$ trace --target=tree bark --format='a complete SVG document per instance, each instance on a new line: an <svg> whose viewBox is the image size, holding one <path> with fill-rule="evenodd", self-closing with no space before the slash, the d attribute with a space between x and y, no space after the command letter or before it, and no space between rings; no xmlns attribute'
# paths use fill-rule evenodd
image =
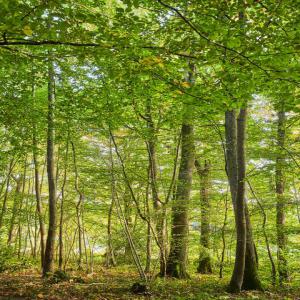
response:
<svg viewBox="0 0 300 300"><path fill-rule="evenodd" d="M236 230L236 243L235 264L230 283L228 288L230 292L240 292L242 287L245 265L246 241L246 231L245 208L245 182L244 184L245 176L245 155L244 150L245 134L246 110L241 110L237 123L236 122L236 116L235 111L226 112L226 122L225 120L226 127L227 163L227 172L232 176L229 176L230 187L232 195L235 216Z"/></svg>
<svg viewBox="0 0 300 300"><path fill-rule="evenodd" d="M258 275L258 260L256 248L253 239L252 232L252 228L247 204L245 201L245 209L246 231L246 245L245 264L244 275L242 287L243 290L261 290L263 289Z"/></svg>
<svg viewBox="0 0 300 300"><path fill-rule="evenodd" d="M77 203L76 206L77 225L78 227L78 246L79 254L77 263L79 268L77 269L82 270L82 265L83 245L83 234L84 236L82 221L82 207L84 198L84 194L83 193L79 187L79 177L78 172L76 155L75 146L72 140L71 142L72 149L73 155L73 160L75 177L75 181L74 185L75 189L78 194L79 198Z"/></svg>
<svg viewBox="0 0 300 300"><path fill-rule="evenodd" d="M152 114L151 100L149 98L147 101L146 113L147 119L147 124L149 136L147 143L149 161L150 177L150 182L152 195L153 207L155 212L156 228L157 237L159 245L160 259L160 270L159 275L164 276L166 272L166 259L167 255L166 238L166 222L165 207L166 203L163 203L159 198L159 193L157 181L157 166L156 145L156 141L155 126L153 121Z"/></svg>
<svg viewBox="0 0 300 300"><path fill-rule="evenodd" d="M245 140L246 118L246 109L241 109L237 122L235 111L227 111L225 115L226 152L226 169L229 181L236 221L237 239L236 259L231 281L228 289L236 293L242 289L254 289L261 290L262 288L257 271L257 256L255 246L253 241L251 224L247 206L245 199ZM242 259L244 251L244 263ZM238 200L240 206L238 207ZM245 231L245 238L244 235L244 229Z"/></svg>
<svg viewBox="0 0 300 300"><path fill-rule="evenodd" d="M228 209L228 191L227 191L224 202L225 202L225 208L224 219L222 228L221 232L222 236L222 248L221 257L219 273L219 278L223 278L223 272L224 262L226 246L225 231L227 223Z"/></svg>
<svg viewBox="0 0 300 300"><path fill-rule="evenodd" d="M56 192L55 169L55 151L54 136L55 138L54 129L54 74L53 63L49 57L48 68L48 117L47 121L48 125L47 136L47 171L48 179L49 201L49 224L45 252L43 268L43 276L47 276L47 272L48 273L53 271L53 264L55 247L56 227Z"/></svg>
<svg viewBox="0 0 300 300"><path fill-rule="evenodd" d="M110 163L111 191L111 201L108 214L107 233L107 240L106 261L106 267L115 266L116 266L116 262L112 243L112 220L113 208L115 204L116 190L115 182L113 173L114 169L114 164L112 146L112 140L110 136L109 141L109 157Z"/></svg>
<svg viewBox="0 0 300 300"><path fill-rule="evenodd" d="M36 206L38 217L39 222L40 240L41 267L43 268L45 249L45 228L43 218L42 205L41 201L40 184L40 179L39 166L37 150L38 145L36 137L36 127L34 123L33 128L33 159L34 163L35 183L35 188Z"/></svg>
<svg viewBox="0 0 300 300"><path fill-rule="evenodd" d="M59 230L59 252L58 265L60 270L62 270L63 266L64 247L63 238L63 232L64 212L64 207L65 193L65 189L67 178L68 159L69 147L69 129L68 131L66 145L66 149L64 165L64 170L63 181L61 189L61 193L60 210Z"/></svg>
<svg viewBox="0 0 300 300"><path fill-rule="evenodd" d="M14 164L14 158L12 158L9 165L7 178L6 181L6 187L5 189L3 202L1 211L0 216L0 233L3 225L3 219L7 210L7 202L8 198L9 190L11 175L13 170Z"/></svg>
<svg viewBox="0 0 300 300"><path fill-rule="evenodd" d="M284 191L285 187L284 176L284 171L285 155L284 151L285 143L285 129L286 117L284 109L278 112L277 144L276 172L276 192L277 198L276 213L277 243L278 248L277 253L278 265L279 283L281 284L288 279L288 270L286 256L286 248L287 238L285 232L285 200Z"/></svg>
<svg viewBox="0 0 300 300"><path fill-rule="evenodd" d="M201 223L200 246L201 247L197 271L198 273L207 274L213 273L212 272L211 258L209 253L210 245L210 209L209 192L209 188L210 182L209 184L210 163L207 161L205 161L203 169L196 158L195 162L195 166L200 180L200 195L201 217Z"/></svg>
<svg viewBox="0 0 300 300"><path fill-rule="evenodd" d="M170 253L167 262L166 275L177 278L188 278L189 276L186 269L187 261L188 224L188 212L192 178L192 174L194 163L194 148L193 125L184 123L181 130L182 143L181 146L181 158L178 179L176 194L172 208L172 219L171 242Z"/></svg>
<svg viewBox="0 0 300 300"><path fill-rule="evenodd" d="M12 241L15 224L15 221L18 210L22 195L21 191L24 184L25 179L22 174L19 178L14 178L16 182L16 188L14 198L12 213L8 235L8 239L7 244L10 245ZM26 170L26 160L25 163L25 167L24 167Z"/></svg>

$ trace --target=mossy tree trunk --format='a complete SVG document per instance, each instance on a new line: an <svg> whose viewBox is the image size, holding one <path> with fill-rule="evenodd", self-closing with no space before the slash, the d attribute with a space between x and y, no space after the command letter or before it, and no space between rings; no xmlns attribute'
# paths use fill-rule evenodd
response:
<svg viewBox="0 0 300 300"><path fill-rule="evenodd" d="M285 187L284 176L285 148L285 129L286 117L285 112L282 108L278 113L277 145L276 172L276 189L277 201L276 210L277 212L276 217L277 239L277 244L278 248L277 253L278 265L279 283L281 284L288 279L288 273L286 255L286 250L287 238L285 232L285 200L284 191Z"/></svg>
<svg viewBox="0 0 300 300"><path fill-rule="evenodd" d="M181 158L179 170L176 194L176 198L174 200L172 208L172 219L171 240L170 253L167 262L166 275L177 278L189 278L186 268L187 264L187 253L188 231L188 216L189 202L192 179L192 174L194 163L194 148L193 125L183 123L181 131L182 142L181 145Z"/></svg>
<svg viewBox="0 0 300 300"><path fill-rule="evenodd" d="M201 224L200 247L201 247L197 271L198 273L207 274L212 273L212 266L211 259L209 251L210 247L210 210L209 191L210 182L209 184L210 167L210 163L206 159L202 168L197 158L195 161L195 165L200 181L200 195L201 217Z"/></svg>

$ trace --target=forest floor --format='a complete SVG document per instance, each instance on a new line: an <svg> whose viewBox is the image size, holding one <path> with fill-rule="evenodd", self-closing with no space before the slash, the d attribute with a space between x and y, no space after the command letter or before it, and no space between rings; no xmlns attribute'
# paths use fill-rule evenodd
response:
<svg viewBox="0 0 300 300"><path fill-rule="evenodd" d="M20 272L14 272L10 273L6 272L0 274L0 299L20 300L23 299L48 299L46 300L62 299L87 300L92 299L99 300L112 299L116 300L121 299L173 299L180 300L187 299L191 300L224 299L277 299L292 300L300 299L300 289L272 290L261 292L251 291L234 295L226 293L226 285L228 278L224 279L220 279L215 276L205 276L195 275L191 280L181 281L170 279L164 280L160 279L156 279L151 287L151 295L136 295L131 292L131 287L133 283L138 281L138 277L136 273L128 271L112 269L108 270L104 269L96 273L85 275L77 272L72 274L71 279L61 282L55 284L41 278L40 274L35 270L28 270Z"/></svg>

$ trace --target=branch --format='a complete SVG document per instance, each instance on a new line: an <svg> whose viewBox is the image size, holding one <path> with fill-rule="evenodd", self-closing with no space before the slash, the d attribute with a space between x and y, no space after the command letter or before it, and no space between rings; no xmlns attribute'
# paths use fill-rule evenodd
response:
<svg viewBox="0 0 300 300"><path fill-rule="evenodd" d="M160 0L157 0L160 4L169 9L173 11L192 29L203 39L207 41L210 44L212 44L218 47L229 51L236 54L241 57L245 59L251 64L262 71L268 76L270 76L268 72L273 70L267 70L263 68L255 62L250 59L249 57L238 51L234 49L214 41L209 38L201 32L198 29L190 20L181 13L178 9L167 4Z"/></svg>

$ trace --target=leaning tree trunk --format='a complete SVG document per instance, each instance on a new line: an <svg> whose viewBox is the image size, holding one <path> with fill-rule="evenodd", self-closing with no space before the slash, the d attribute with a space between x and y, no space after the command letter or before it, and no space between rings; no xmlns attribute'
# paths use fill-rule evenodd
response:
<svg viewBox="0 0 300 300"><path fill-rule="evenodd" d="M53 264L55 247L56 227L56 194L55 171L55 165L54 142L54 73L53 64L50 58L49 60L48 69L48 114L47 147L47 171L48 179L49 201L49 224L45 252L43 268L43 276L47 276L47 272L48 273L53 271Z"/></svg>
<svg viewBox="0 0 300 300"><path fill-rule="evenodd" d="M192 180L192 174L194 163L194 148L193 129L193 125L183 123L181 131L182 142L181 147L181 158L177 184L176 197L174 200L172 208L172 221L171 240L170 253L167 262L166 275L177 278L189 278L186 268L187 262L187 253L188 231L188 216L189 202Z"/></svg>
<svg viewBox="0 0 300 300"><path fill-rule="evenodd" d="M210 243L210 227L209 229L210 223L210 204L208 192L209 186L209 180L210 166L209 162L205 160L204 167L202 168L198 160L196 158L195 165L200 181L200 195L201 217L201 227L200 244L201 248L197 270L198 273L207 274L212 273L212 269L211 258L209 253Z"/></svg>
<svg viewBox="0 0 300 300"><path fill-rule="evenodd" d="M277 212L276 218L277 236L277 242L278 248L277 253L278 261L278 265L279 283L281 284L288 279L288 273L286 255L285 257L287 239L285 232L285 203L284 190L285 186L284 179L284 171L283 173L285 156L284 154L285 140L285 126L286 118L284 110L278 112L277 146L276 171L276 186L277 204L276 208Z"/></svg>
<svg viewBox="0 0 300 300"><path fill-rule="evenodd" d="M227 170L229 177L230 186L231 190L235 216L236 230L237 241L236 246L235 263L234 268L229 286L229 291L234 292L240 292L242 287L245 265L246 241L246 231L245 208L245 155L244 151L246 112L245 110L241 110L237 124L236 122L236 116L234 111L226 112L226 129L227 163Z"/></svg>

